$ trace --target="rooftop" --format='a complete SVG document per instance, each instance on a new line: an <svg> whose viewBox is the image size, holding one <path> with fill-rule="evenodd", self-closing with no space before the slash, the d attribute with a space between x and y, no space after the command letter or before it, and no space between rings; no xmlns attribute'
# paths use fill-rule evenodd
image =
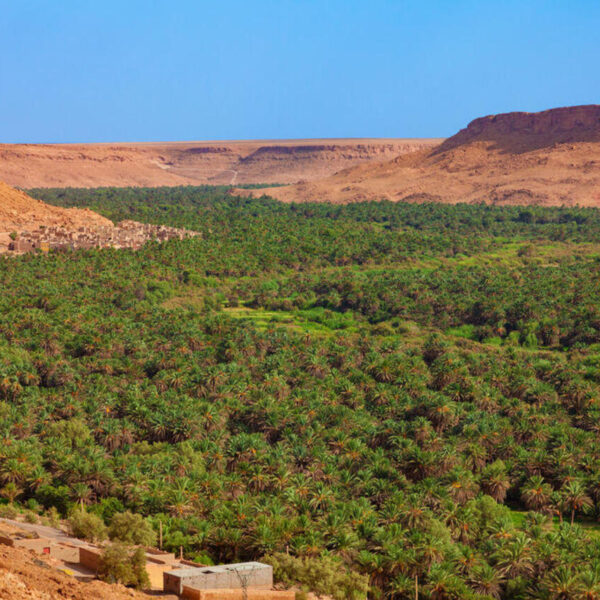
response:
<svg viewBox="0 0 600 600"><path fill-rule="evenodd" d="M269 565L258 562L247 562L245 563L238 563L222 565L218 565L205 567L192 567L174 570L167 572L167 574L182 577L198 575L204 573L208 574L215 573L222 573L228 571L236 571L256 569L269 568Z"/></svg>

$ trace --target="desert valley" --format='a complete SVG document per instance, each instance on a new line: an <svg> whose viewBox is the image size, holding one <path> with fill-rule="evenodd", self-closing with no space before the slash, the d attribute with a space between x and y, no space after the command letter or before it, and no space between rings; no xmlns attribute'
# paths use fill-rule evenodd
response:
<svg viewBox="0 0 600 600"><path fill-rule="evenodd" d="M511 113L478 118L449 139L397 140L331 140L251 142L91 145L3 145L0 150L0 199L0 251L18 251L69 244L73 247L135 247L152 238L191 235L191 232L148 229L130 222L128 231L114 229L113 223L87 209L63 209L32 200L7 186L39 188L65 187L174 186L198 184L229 185L231 194L260 196L267 195L285 202L328 202L336 204L385 200L396 202L486 203L497 205L568 206L600 206L600 105L557 108L539 113ZM234 184L258 185L258 189L246 190ZM20 233L20 245L8 236ZM43 236L39 232L39 225L46 230ZM267 187L276 181L280 186Z"/></svg>
<svg viewBox="0 0 600 600"><path fill-rule="evenodd" d="M320 0L196 2L7 0L0 7L0 600L600 600L600 4L591 0L451 2L447 0Z"/></svg>
<svg viewBox="0 0 600 600"><path fill-rule="evenodd" d="M0 308L0 599L181 598L204 600L375 599L483 600L600 598L600 445L598 441L600 316L600 105L482 116L448 139L57 145L2 145L0 158L0 275L3 291Z"/></svg>

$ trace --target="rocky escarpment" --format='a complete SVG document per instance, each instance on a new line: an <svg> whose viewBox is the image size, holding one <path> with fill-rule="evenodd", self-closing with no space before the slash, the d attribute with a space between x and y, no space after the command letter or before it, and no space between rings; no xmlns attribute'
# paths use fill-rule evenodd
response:
<svg viewBox="0 0 600 600"><path fill-rule="evenodd" d="M466 127L440 145L436 153L444 152L463 145L475 142L490 142L505 152L525 152L562 143L600 142L600 105L586 105L582 106L557 108L535 113L517 112L486 116L474 120Z"/></svg>
<svg viewBox="0 0 600 600"><path fill-rule="evenodd" d="M211 184L291 183L303 180L309 181L328 176L340 170L365 162L388 160L407 152L436 146L440 140L367 140L292 140L288 141L196 142L134 144L76 144L70 145L0 144L0 179L12 185L24 188L43 187L159 186Z"/></svg>
<svg viewBox="0 0 600 600"><path fill-rule="evenodd" d="M516 112L485 117L473 121L465 128L433 149L401 155L390 161L364 163L320 180L283 187L259 190L283 201L326 201L340 203L386 199L392 201L418 202L479 203L526 205L569 205L600 206L600 105L561 108L535 113Z"/></svg>

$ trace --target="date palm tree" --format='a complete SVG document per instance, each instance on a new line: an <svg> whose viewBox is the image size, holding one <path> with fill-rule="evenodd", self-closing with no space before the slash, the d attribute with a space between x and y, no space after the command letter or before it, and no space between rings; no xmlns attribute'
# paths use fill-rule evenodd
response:
<svg viewBox="0 0 600 600"><path fill-rule="evenodd" d="M540 475L535 475L529 479L521 489L521 497L526 507L531 510L541 511L547 509L550 504L552 496L552 489L550 485L544 481L544 479Z"/></svg>
<svg viewBox="0 0 600 600"><path fill-rule="evenodd" d="M468 581L471 588L476 593L496 599L501 598L503 580L501 574L495 569L487 563L476 565L470 570Z"/></svg>
<svg viewBox="0 0 600 600"><path fill-rule="evenodd" d="M480 480L482 490L500 503L504 502L507 493L510 486L510 479L506 471L506 467L503 461L498 460L483 469Z"/></svg>
<svg viewBox="0 0 600 600"><path fill-rule="evenodd" d="M560 492L566 509L570 510L571 514L570 524L573 525L576 512L587 513L593 506L593 502L587 493L586 489L582 482L578 480L568 481L561 489Z"/></svg>

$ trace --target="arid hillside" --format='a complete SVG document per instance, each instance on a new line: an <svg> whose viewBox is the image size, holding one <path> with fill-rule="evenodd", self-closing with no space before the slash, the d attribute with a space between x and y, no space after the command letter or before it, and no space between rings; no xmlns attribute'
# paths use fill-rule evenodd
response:
<svg viewBox="0 0 600 600"><path fill-rule="evenodd" d="M363 162L391 160L400 154L437 146L441 139L344 139L337 140L242 141L238 142L201 142L46 145L18 144L0 144L0 179L11 185L23 188L44 187L156 186L196 185L201 184L293 183L303 180L312 180L326 177L340 170Z"/></svg>
<svg viewBox="0 0 600 600"><path fill-rule="evenodd" d="M15 189L0 181L0 231L21 231L36 228L40 225L51 226L62 226L70 228L112 226L112 222L104 217L88 209L68 209L52 206L32 198L23 192Z"/></svg>
<svg viewBox="0 0 600 600"><path fill-rule="evenodd" d="M464 202L473 203L600 206L600 105L589 105L554 109L537 113L509 113L476 119L464 129L435 148L404 155L389 161L365 164L344 170L321 180L259 191L285 201L324 201L339 203L386 199L393 201L426 202L430 201L451 203Z"/></svg>
<svg viewBox="0 0 600 600"><path fill-rule="evenodd" d="M36 250L112 247L121 248L139 248L150 240L164 241L175 238L180 239L199 235L195 232L166 226L146 224L129 220L114 224L108 219L88 209L62 208L49 205L5 184L0 181L0 254L10 252L19 254Z"/></svg>
<svg viewBox="0 0 600 600"><path fill-rule="evenodd" d="M98 581L94 581L87 583L79 582L72 576L56 570L47 560L43 560L31 554L26 550L0 545L0 599L5 600L140 600L152 598L149 595L130 589L118 584L112 585Z"/></svg>

